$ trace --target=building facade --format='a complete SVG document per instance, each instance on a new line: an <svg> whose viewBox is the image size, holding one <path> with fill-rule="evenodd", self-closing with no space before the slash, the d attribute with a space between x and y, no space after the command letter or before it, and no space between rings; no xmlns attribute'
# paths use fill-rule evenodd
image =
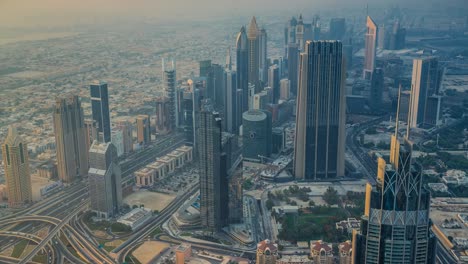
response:
<svg viewBox="0 0 468 264"><path fill-rule="evenodd" d="M268 111L256 110L249 110L243 114L243 156L245 159L257 161L261 160L261 157L268 157L271 155L272 139L272 124L271 115Z"/></svg>
<svg viewBox="0 0 468 264"><path fill-rule="evenodd" d="M56 144L57 167L58 171L59 179L66 183L74 181L77 176L83 176L87 174L88 170L88 149L86 149L86 130L84 122L83 110L78 96L71 95L57 98L56 101L53 115L54 129Z"/></svg>
<svg viewBox="0 0 468 264"><path fill-rule="evenodd" d="M170 130L172 130L179 126L179 114L178 116L179 108L179 102L176 89L176 69L175 60L171 60L168 66L163 58L162 62L163 74L162 72L163 78L163 86L165 95L169 100L169 109L168 114L169 124Z"/></svg>
<svg viewBox="0 0 468 264"><path fill-rule="evenodd" d="M256 263L259 264L276 264L276 262L279 258L278 251L278 245L274 243L267 239L262 241L257 244L256 257Z"/></svg>
<svg viewBox="0 0 468 264"><path fill-rule="evenodd" d="M237 84L239 90L240 88L242 95L242 103L241 112L248 111L248 81L249 83L248 74L248 62L249 64L248 57L248 44L246 30L243 26L237 36L236 43L236 62Z"/></svg>
<svg viewBox="0 0 468 264"><path fill-rule="evenodd" d="M253 17L250 22L247 32L248 48L248 82L256 86L256 89L261 89L259 83L260 52L260 32L255 17Z"/></svg>
<svg viewBox="0 0 468 264"><path fill-rule="evenodd" d="M18 134L15 127L9 127L7 136L2 146L2 154L5 173L6 191L7 194L9 207L14 208L21 207L32 202L32 192L30 171L29 164L29 159L27 145Z"/></svg>
<svg viewBox="0 0 468 264"><path fill-rule="evenodd" d="M109 105L108 86L106 82L96 81L90 85L91 104L92 110L92 118L97 121L98 125L98 132L103 134L102 142L111 142L111 125L110 118Z"/></svg>
<svg viewBox="0 0 468 264"><path fill-rule="evenodd" d="M297 98L295 146L294 155L294 171L296 179L311 180L340 176L344 176L345 122L345 89L344 84L345 70L342 54L342 43L337 41L309 41L306 45L305 53L301 54L300 84Z"/></svg>
<svg viewBox="0 0 468 264"><path fill-rule="evenodd" d="M365 52L364 61L363 78L369 80L371 77L375 67L375 61L377 45L377 34L378 29L377 25L370 16L367 16L366 30L365 41Z"/></svg>
<svg viewBox="0 0 468 264"><path fill-rule="evenodd" d="M122 197L121 170L117 158L117 152L115 147L111 142L105 143L95 141L92 145L89 151L90 159L90 164L88 180L89 182L90 204L91 211L95 212L99 218L107 219L116 216L119 212L122 205Z"/></svg>
<svg viewBox="0 0 468 264"><path fill-rule="evenodd" d="M147 115L140 115L136 117L137 137L137 142L142 145L145 145L150 143L151 139L150 117Z"/></svg>

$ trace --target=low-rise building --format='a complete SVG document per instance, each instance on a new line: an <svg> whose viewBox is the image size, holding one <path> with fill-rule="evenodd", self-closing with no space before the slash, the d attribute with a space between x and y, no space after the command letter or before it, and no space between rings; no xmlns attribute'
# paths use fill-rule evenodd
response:
<svg viewBox="0 0 468 264"><path fill-rule="evenodd" d="M256 259L256 263L259 264L275 264L278 258L278 245L274 243L267 239L262 241L257 244Z"/></svg>
<svg viewBox="0 0 468 264"><path fill-rule="evenodd" d="M146 167L139 170L134 173L136 186L141 187L151 187L154 183L154 175L155 173L153 169L150 169Z"/></svg>
<svg viewBox="0 0 468 264"><path fill-rule="evenodd" d="M158 180L165 178L167 175L166 167L165 163L158 161L156 161L146 166L148 168L154 170L154 178Z"/></svg>
<svg viewBox="0 0 468 264"><path fill-rule="evenodd" d="M176 264L183 264L187 261L189 261L192 253L191 245L183 243L183 244L178 245L175 251L176 253Z"/></svg>
<svg viewBox="0 0 468 264"><path fill-rule="evenodd" d="M352 244L350 240L344 242L339 244L338 248L339 252L339 263L342 264L351 264L352 262Z"/></svg>
<svg viewBox="0 0 468 264"><path fill-rule="evenodd" d="M353 229L359 232L360 230L360 226L361 222L355 218L349 218L345 220L343 220L341 221L336 223L336 229L338 230L342 230L343 232L347 232L350 234L351 234Z"/></svg>
<svg viewBox="0 0 468 264"><path fill-rule="evenodd" d="M59 178L58 177L57 166L55 163L51 162L47 162L40 164L37 168L37 175L42 178L53 179Z"/></svg>
<svg viewBox="0 0 468 264"><path fill-rule="evenodd" d="M300 255L283 255L282 258L278 259L276 262L276 264L314 264L314 262L306 256Z"/></svg>
<svg viewBox="0 0 468 264"><path fill-rule="evenodd" d="M314 262L314 263L325 264L332 264L334 263L333 250L332 244L330 243L325 242L321 240L316 240L318 241L311 241L310 244L310 255Z"/></svg>
<svg viewBox="0 0 468 264"><path fill-rule="evenodd" d="M152 215L152 211L150 209L142 208L136 208L119 218L117 221L118 222L122 224L126 225L130 227L134 230L146 222L150 219Z"/></svg>

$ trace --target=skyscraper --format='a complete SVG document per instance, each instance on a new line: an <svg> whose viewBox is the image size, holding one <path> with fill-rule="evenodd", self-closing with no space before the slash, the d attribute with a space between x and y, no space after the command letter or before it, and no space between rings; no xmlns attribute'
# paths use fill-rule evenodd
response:
<svg viewBox="0 0 468 264"><path fill-rule="evenodd" d="M237 82L236 84L237 79L236 72L228 69L225 69L225 77L226 85L225 83L226 90L225 95L226 99L225 106L225 123L226 131L230 133L237 134L239 129L240 124L240 120L238 120L238 107L242 107L237 105L238 102L237 97Z"/></svg>
<svg viewBox="0 0 468 264"><path fill-rule="evenodd" d="M171 60L171 65L166 65L164 58L162 61L163 75L163 79L164 91L166 95L169 99L169 118L170 130L176 129L179 125L179 105L177 93L176 88L176 68L175 61Z"/></svg>
<svg viewBox="0 0 468 264"><path fill-rule="evenodd" d="M421 167L417 164L412 162L412 155L413 143L406 137L401 144L398 138L398 123L397 121L395 132L391 139L390 159L388 164L383 158L378 158L377 180L375 185L368 183L366 187L366 194L365 209L362 221L360 234L354 232L353 237L353 263L381 264L386 263L435 263L435 245L436 239L430 230L431 222L429 218L430 206L430 193L422 187L423 183L421 171ZM397 120L399 111L397 110Z"/></svg>
<svg viewBox="0 0 468 264"><path fill-rule="evenodd" d="M53 115L54 129L56 144L57 167L60 180L67 183L74 181L76 177L85 175L88 171L88 151L86 148L86 135L85 137L86 129L84 123L83 110L78 96L73 95L69 95L64 97L60 97L56 99L55 107Z"/></svg>
<svg viewBox="0 0 468 264"><path fill-rule="evenodd" d="M226 91L225 68L224 66L217 64L212 64L213 75L214 89L214 94L206 94L207 98L210 98L212 103L214 103L215 109L219 111L222 115L222 117L225 117L225 113L224 111L225 107Z"/></svg>
<svg viewBox="0 0 468 264"><path fill-rule="evenodd" d="M280 93L280 74L278 65L275 64L275 65L270 66L268 73L268 86L272 88L273 94L273 99L272 103L277 105Z"/></svg>
<svg viewBox="0 0 468 264"><path fill-rule="evenodd" d="M226 175L222 172L221 159L222 146L221 145L221 120L218 115L209 105L205 105L198 115L197 130L197 147L199 155L200 187L200 212L202 227L213 232L220 230L223 226L222 211L223 206L221 197L222 189L222 182Z"/></svg>
<svg viewBox="0 0 468 264"><path fill-rule="evenodd" d="M330 20L329 29L329 39L332 40L342 40L346 32L346 23L344 18L333 18Z"/></svg>
<svg viewBox="0 0 468 264"><path fill-rule="evenodd" d="M271 113L267 111L257 110L250 110L243 113L243 157L246 159L258 161L263 157L268 157L271 155L272 147L272 124Z"/></svg>
<svg viewBox="0 0 468 264"><path fill-rule="evenodd" d="M296 29L297 21L295 17L292 17L288 22L284 30L284 36L285 40L284 45L285 53L285 57L287 57L287 50L290 42L291 43L296 43Z"/></svg>
<svg viewBox="0 0 468 264"><path fill-rule="evenodd" d="M290 91L295 95L297 95L298 76L299 58L299 51L298 44L294 43L290 43L288 47L288 61L287 65L288 69L288 78L290 82Z"/></svg>
<svg viewBox="0 0 468 264"><path fill-rule="evenodd" d="M287 79L282 79L280 82L280 95L279 99L284 100L289 100L290 96L290 81Z"/></svg>
<svg viewBox="0 0 468 264"><path fill-rule="evenodd" d="M103 136L103 142L111 142L111 128L109 107L108 86L106 82L94 81L90 86L91 103L92 111L92 118L98 122L98 130Z"/></svg>
<svg viewBox="0 0 468 264"><path fill-rule="evenodd" d="M384 85L384 74L382 69L380 68L376 68L373 73L371 77L370 92L369 105L373 111L381 111L382 105L382 101Z"/></svg>
<svg viewBox="0 0 468 264"><path fill-rule="evenodd" d="M133 129L132 124L128 121L121 121L117 122L116 128L121 130L123 135L123 141L124 153L127 154L133 151Z"/></svg>
<svg viewBox="0 0 468 264"><path fill-rule="evenodd" d="M259 38L260 32L255 17L253 17L249 24L247 33L248 47L248 82L256 86L256 92L260 91L259 82L259 71L260 61L259 63L260 57L260 42Z"/></svg>
<svg viewBox="0 0 468 264"><path fill-rule="evenodd" d="M376 24L369 15L367 18L366 28L367 28L365 39L365 54L364 61L363 78L370 80L373 71L375 67L375 62L377 43L377 32L378 28Z"/></svg>
<svg viewBox="0 0 468 264"><path fill-rule="evenodd" d="M32 196L31 179L29 165L29 161L27 145L17 133L16 129L13 127L9 127L7 136L2 147L2 153L8 199L9 207L16 208L32 202Z"/></svg>
<svg viewBox="0 0 468 264"><path fill-rule="evenodd" d="M169 118L169 114L171 107L170 101L168 97L162 96L164 97L157 97L155 101L156 107L156 131L160 134L166 134L170 132L171 130L171 124Z"/></svg>
<svg viewBox="0 0 468 264"><path fill-rule="evenodd" d="M263 27L260 31L259 38L259 79L263 82L261 83L266 83L268 79L268 73L267 42L267 33L266 31Z"/></svg>
<svg viewBox="0 0 468 264"><path fill-rule="evenodd" d="M248 61L249 63L248 56L248 44L246 32L243 26L237 36L236 43L236 63L237 83L238 89L242 90L242 104L241 111L248 111L248 81L249 83L248 74Z"/></svg>
<svg viewBox="0 0 468 264"><path fill-rule="evenodd" d="M337 41L308 41L304 52L301 56L300 83L297 98L295 147L294 162L295 178L310 180L334 177L344 175L344 144L345 136L344 132L345 124L345 88L344 84L345 72L344 62L342 56L342 43Z"/></svg>
<svg viewBox="0 0 468 264"><path fill-rule="evenodd" d="M296 32L295 36L296 40L296 44L298 45L298 49L303 52L305 43L304 38L304 30L305 30L302 14L300 14L297 24L296 28Z"/></svg>
<svg viewBox="0 0 468 264"><path fill-rule="evenodd" d="M409 122L412 128L423 126L431 126L433 122L428 120L435 118L429 116L431 110L428 106L428 97L438 94L440 83L440 74L438 66L438 59L435 57L426 57L428 58L416 59L413 60L413 66L411 86L410 113Z"/></svg>
<svg viewBox="0 0 468 264"><path fill-rule="evenodd" d="M199 62L199 76L201 77L205 77L206 79L207 84L206 86L206 90L204 94L206 96L207 100L208 98L213 101L215 100L215 92L216 94L215 87L214 73L213 66L211 60L204 60Z"/></svg>
<svg viewBox="0 0 468 264"><path fill-rule="evenodd" d="M87 119L86 118L84 122L85 130L85 138L86 148L88 151L94 140L99 140L98 124L96 120Z"/></svg>
<svg viewBox="0 0 468 264"><path fill-rule="evenodd" d="M137 135L137 142L142 145L146 145L146 144L150 143L151 139L150 118L148 115L140 115L136 117Z"/></svg>
<svg viewBox="0 0 468 264"><path fill-rule="evenodd" d="M90 159L89 177L88 178L89 182L90 204L91 210L96 213L97 213L98 217L108 219L106 218L114 217L119 211L122 204L121 170L117 158L117 151L114 145L110 142L106 143L95 141L92 145L89 151Z"/></svg>

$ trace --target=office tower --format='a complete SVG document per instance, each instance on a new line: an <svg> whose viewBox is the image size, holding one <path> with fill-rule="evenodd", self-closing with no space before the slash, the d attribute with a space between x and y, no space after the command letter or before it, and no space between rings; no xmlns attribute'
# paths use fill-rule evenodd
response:
<svg viewBox="0 0 468 264"><path fill-rule="evenodd" d="M219 111L222 115L223 119L225 117L225 113L224 111L225 107L226 91L225 68L221 65L217 64L212 64L213 77L214 89L214 94L206 94L206 97L211 99L211 102L215 104L214 105L215 109Z"/></svg>
<svg viewBox="0 0 468 264"><path fill-rule="evenodd" d="M66 183L70 183L74 181L77 176L83 176L87 174L88 170L88 149L86 149L86 130L84 122L83 110L78 96L73 95L69 95L64 97L60 97L56 99L55 107L53 116L55 140L56 142L56 153L59 179Z"/></svg>
<svg viewBox="0 0 468 264"><path fill-rule="evenodd" d="M268 157L271 155L272 141L272 124L271 115L268 111L256 110L249 110L243 114L243 157L246 159L258 161L263 157Z"/></svg>
<svg viewBox="0 0 468 264"><path fill-rule="evenodd" d="M399 21L397 19L394 24L393 28L390 34L389 44L388 49L391 50L399 50L404 48L405 46L406 33L406 29L405 28L401 28Z"/></svg>
<svg viewBox="0 0 468 264"><path fill-rule="evenodd" d="M98 134L99 136L98 128L98 124L96 120L87 119L86 118L84 122L85 130L85 138L86 150L90 150L89 149L94 140L98 140L99 142Z"/></svg>
<svg viewBox="0 0 468 264"><path fill-rule="evenodd" d="M202 97L201 93L206 89L206 77L191 78L187 82L189 89L184 91L183 95L182 108L183 112L182 116L183 120L183 128L184 132L187 142L190 142L195 148L197 147L196 142L197 139L196 134L196 122L198 113L200 110Z"/></svg>
<svg viewBox="0 0 468 264"><path fill-rule="evenodd" d="M346 27L345 18L333 18L330 20L329 27L329 40L342 40L346 32Z"/></svg>
<svg viewBox="0 0 468 264"><path fill-rule="evenodd" d="M384 85L384 74L382 69L380 68L376 68L373 73L371 77L370 91L369 104L370 108L374 111L382 111L382 101Z"/></svg>
<svg viewBox="0 0 468 264"><path fill-rule="evenodd" d="M352 244L350 240L347 240L347 241L340 243L338 247L339 255L339 264L352 264Z"/></svg>
<svg viewBox="0 0 468 264"><path fill-rule="evenodd" d="M288 70L288 78L290 82L290 91L295 95L297 95L298 76L299 58L299 52L298 45L294 43L290 43L288 47L288 62L287 66Z"/></svg>
<svg viewBox="0 0 468 264"><path fill-rule="evenodd" d="M127 154L133 151L133 128L131 123L127 121L120 121L116 123L116 128L122 131L123 137L123 143L124 153Z"/></svg>
<svg viewBox="0 0 468 264"><path fill-rule="evenodd" d="M369 80L370 80L373 71L375 67L375 62L377 42L377 34L378 28L377 26L370 16L367 16L367 20L366 29L367 27L365 42L365 52L364 61L363 78Z"/></svg>
<svg viewBox="0 0 468 264"><path fill-rule="evenodd" d="M280 95L279 99L284 100L289 100L290 96L290 81L287 79L282 79L280 82Z"/></svg>
<svg viewBox="0 0 468 264"><path fill-rule="evenodd" d="M318 241L310 241L310 257L313 259L314 263L327 264L334 264L333 247L331 243L329 243L325 242L321 240L316 240Z"/></svg>
<svg viewBox="0 0 468 264"><path fill-rule="evenodd" d="M395 134L391 138L390 158L388 163L382 158L378 158L378 170L375 184L368 183L366 187L366 197L364 214L361 218L362 220L360 233L353 232L353 263L381 264L386 263L435 263L435 247L436 239L430 230L431 222L429 217L430 209L430 192L422 188L423 182L420 164L412 163L412 155L413 143L408 139L409 131L402 144L398 138L398 122L396 122Z"/></svg>
<svg viewBox="0 0 468 264"><path fill-rule="evenodd" d="M385 50L383 49L388 49L390 40L390 33L388 29L388 26L386 26L383 24L378 27L377 40L377 47L380 49Z"/></svg>
<svg viewBox="0 0 468 264"><path fill-rule="evenodd" d="M248 108L249 110L253 109L254 99L255 93L255 89L256 91L255 85L249 83L248 92Z"/></svg>
<svg viewBox="0 0 468 264"><path fill-rule="evenodd" d="M345 72L342 56L342 43L337 41L309 41L306 45L305 51L301 56L300 83L297 98L294 167L295 177L298 179L313 180L340 176L344 176L345 110L345 88L344 84Z"/></svg>
<svg viewBox="0 0 468 264"><path fill-rule="evenodd" d="M268 86L272 88L273 94L273 99L272 103L277 105L280 93L280 74L278 65L274 64L275 65L270 66L268 74Z"/></svg>
<svg viewBox="0 0 468 264"><path fill-rule="evenodd" d="M319 20L319 16L317 15L315 15L313 19L313 21L311 25L312 32L313 38L311 39L307 38L306 40L320 40L321 36L321 26ZM307 29L305 33L306 35L307 31Z"/></svg>
<svg viewBox="0 0 468 264"><path fill-rule="evenodd" d="M224 114L225 119L225 123L226 131L230 133L237 134L239 129L240 124L240 120L238 120L238 109L236 109L242 105L238 106L237 89L237 82L236 84L237 79L236 72L228 69L226 69L225 74L225 79L226 83L225 85L226 89L225 115Z"/></svg>
<svg viewBox="0 0 468 264"><path fill-rule="evenodd" d="M123 130L118 129L117 128L113 130L111 134L111 143L115 146L117 154L118 157L122 156L124 153Z"/></svg>
<svg viewBox="0 0 468 264"><path fill-rule="evenodd" d="M259 79L263 82L261 83L266 83L268 79L268 64L269 66L267 55L267 35L266 31L263 27L260 31L259 36Z"/></svg>
<svg viewBox="0 0 468 264"><path fill-rule="evenodd" d="M222 211L223 204L221 204L221 200L222 186L221 182L225 176L222 172L221 159L221 154L222 150L221 143L221 120L218 114L206 104L198 114L197 131L197 147L199 155L200 187L200 211L201 223L204 228L213 232L220 230L223 226Z"/></svg>
<svg viewBox="0 0 468 264"><path fill-rule="evenodd" d="M91 211L95 212L99 218L103 218L106 219L114 217L119 213L122 202L121 170L117 158L117 151L114 145L110 142L106 143L95 141L92 145L89 151L90 161L89 175L88 179L89 183L90 205Z"/></svg>
<svg viewBox="0 0 468 264"><path fill-rule="evenodd" d="M347 41L343 42L343 55L345 59L346 63L346 69L352 69L353 55L353 49L352 40L351 38Z"/></svg>
<svg viewBox="0 0 468 264"><path fill-rule="evenodd" d="M304 47L304 25L303 21L302 14L301 14L297 23L296 30L296 44L298 45L298 49L301 51L303 51Z"/></svg>
<svg viewBox="0 0 468 264"><path fill-rule="evenodd" d="M248 61L249 63L248 56L248 44L246 32L243 26L237 36L236 43L236 63L237 83L238 89L242 90L242 104L241 111L248 111L248 86L249 88L248 81L249 83L248 74Z"/></svg>
<svg viewBox="0 0 468 264"><path fill-rule="evenodd" d="M151 139L150 119L149 115L138 115L136 119L137 135L137 142L141 145L146 145L150 143Z"/></svg>
<svg viewBox="0 0 468 264"><path fill-rule="evenodd" d="M289 43L296 43L296 29L297 21L295 17L292 17L288 22L285 27L284 32L284 46L285 52L284 56L287 57L287 51Z"/></svg>
<svg viewBox="0 0 468 264"><path fill-rule="evenodd" d="M98 122L98 132L103 134L102 142L110 142L111 138L111 127L109 107L108 86L106 82L96 81L90 85L91 104L92 110L92 118Z"/></svg>
<svg viewBox="0 0 468 264"><path fill-rule="evenodd" d="M169 128L171 131L175 129L179 126L179 99L177 95L176 84L177 79L176 74L176 68L175 61L171 60L170 66L166 64L164 59L162 60L163 78L163 83L165 95L169 98L169 104L170 106L168 115L170 127Z"/></svg>
<svg viewBox="0 0 468 264"><path fill-rule="evenodd" d="M226 58L225 69L228 70L232 70L232 63L231 48L229 47L228 46L227 51Z"/></svg>
<svg viewBox="0 0 468 264"><path fill-rule="evenodd" d="M441 114L441 110L442 96L438 95L432 95L427 98L427 104L425 120L425 125L428 126L440 126L441 124L441 119L440 121Z"/></svg>
<svg viewBox="0 0 468 264"><path fill-rule="evenodd" d="M428 114L432 110L428 106L428 97L438 94L440 82L439 78L440 74L438 66L438 59L435 57L426 57L428 58L414 59L413 62L413 66L411 86L410 113L409 121L411 128L432 126L429 119L435 119Z"/></svg>
<svg viewBox="0 0 468 264"><path fill-rule="evenodd" d="M261 264L276 264L277 259L279 258L278 253L278 245L274 243L267 239L262 241L257 244L256 258L256 262L254 263Z"/></svg>
<svg viewBox="0 0 468 264"><path fill-rule="evenodd" d="M9 127L7 136L2 147L2 154L5 173L6 190L8 197L8 203L10 208L17 208L32 202L32 196L31 179L29 165L29 161L27 145L17 133L16 129L13 127Z"/></svg>
<svg viewBox="0 0 468 264"><path fill-rule="evenodd" d="M248 27L247 35L248 45L248 82L251 84L256 85L256 89L259 91L261 89L259 83L259 71L260 61L259 63L260 57L260 43L259 36L260 34L255 17L253 17Z"/></svg>
<svg viewBox="0 0 468 264"><path fill-rule="evenodd" d="M169 114L171 106L170 101L168 97L162 96L164 97L157 97L155 101L156 107L156 132L160 134L168 134L171 130L171 126L169 116Z"/></svg>

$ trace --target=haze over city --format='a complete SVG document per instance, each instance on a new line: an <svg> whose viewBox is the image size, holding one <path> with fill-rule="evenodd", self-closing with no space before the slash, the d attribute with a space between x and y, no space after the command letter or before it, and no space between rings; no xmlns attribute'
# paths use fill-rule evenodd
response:
<svg viewBox="0 0 468 264"><path fill-rule="evenodd" d="M239 0L235 1L217 0L79 0L0 0L0 263L219 263L298 264L468 263L468 5L465 0L327 0Z"/></svg>

